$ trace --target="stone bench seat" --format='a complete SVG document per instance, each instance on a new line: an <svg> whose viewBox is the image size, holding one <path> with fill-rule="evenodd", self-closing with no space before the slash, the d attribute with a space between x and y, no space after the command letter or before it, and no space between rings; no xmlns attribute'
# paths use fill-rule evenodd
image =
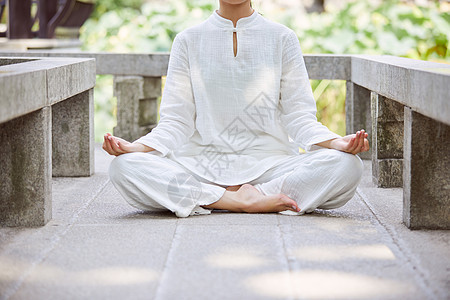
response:
<svg viewBox="0 0 450 300"><path fill-rule="evenodd" d="M95 60L83 58L0 58L0 139L1 143L0 162L2 177L0 185L0 224L4 226L36 226L45 225L52 217L51 190L52 176L89 176L93 174L93 88L95 84Z"/></svg>

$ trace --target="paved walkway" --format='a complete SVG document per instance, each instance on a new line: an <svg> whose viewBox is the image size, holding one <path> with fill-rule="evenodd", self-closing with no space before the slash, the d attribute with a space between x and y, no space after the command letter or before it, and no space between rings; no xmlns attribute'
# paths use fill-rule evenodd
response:
<svg viewBox="0 0 450 300"><path fill-rule="evenodd" d="M410 231L401 224L402 189L375 189L370 180L370 164L367 164L365 176L356 196L343 208L330 211L320 211L304 216L289 216L278 214L239 214L216 210L211 214L180 219L170 212L158 214L144 214L126 204L111 185L106 172L110 159L97 145L96 160L96 174L89 178L55 178L53 186L53 220L40 229L0 228L0 299L330 299L450 299L450 235L448 231Z"/></svg>

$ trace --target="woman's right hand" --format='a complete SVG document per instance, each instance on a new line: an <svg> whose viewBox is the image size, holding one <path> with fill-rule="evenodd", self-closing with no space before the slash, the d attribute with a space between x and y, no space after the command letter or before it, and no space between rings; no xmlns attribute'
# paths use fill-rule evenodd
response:
<svg viewBox="0 0 450 300"><path fill-rule="evenodd" d="M140 143L131 143L123 139L113 136L108 132L104 137L103 148L108 154L116 156L127 153L136 152L149 152L155 150L155 149L147 146Z"/></svg>

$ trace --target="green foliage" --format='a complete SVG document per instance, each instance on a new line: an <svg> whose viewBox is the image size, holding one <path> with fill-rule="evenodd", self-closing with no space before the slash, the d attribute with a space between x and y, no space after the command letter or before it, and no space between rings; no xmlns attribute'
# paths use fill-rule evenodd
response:
<svg viewBox="0 0 450 300"><path fill-rule="evenodd" d="M181 1L153 2L144 3L139 9L131 7L126 7L119 9L105 11L101 14L97 14L99 18L90 18L84 25L81 30L81 39L83 42L83 50L92 51L131 52L144 52L169 51L173 40L176 34L186 28L199 23L206 19L215 8L211 1ZM101 2L121 2L118 0L103 0L97 5L103 9ZM132 0L137 3L140 0Z"/></svg>
<svg viewBox="0 0 450 300"><path fill-rule="evenodd" d="M350 2L342 11L333 11L321 14L310 14L303 20L290 15L285 20L287 25L296 31L300 39L304 52L319 53L374 54L380 54L400 56L425 60L449 60L450 54L449 50L450 30L450 14L441 9L439 2L433 2L426 6L419 6L407 4L402 4L397 1L389 0L377 5L367 1Z"/></svg>
<svg viewBox="0 0 450 300"><path fill-rule="evenodd" d="M340 11L331 11L320 14L315 13L304 16L293 10L286 10L280 14L270 11L260 11L257 1L253 6L268 19L287 25L297 33L304 53L375 54L384 54L444 62L450 62L449 42L450 38L450 13L444 10L437 1L423 7L392 0L382 1L376 5L366 0L350 2ZM81 29L81 39L83 43L83 50L90 51L131 52L144 52L169 51L174 37L177 33L206 19L217 7L217 0L203 0L147 2L140 0L97 0L97 6L94 14ZM311 81L318 109L318 118L333 131L341 135L345 135L345 82L324 80L320 81ZM96 140L100 141L105 131L111 131L115 118L115 100L112 96L112 87L111 80L100 77L96 87Z"/></svg>

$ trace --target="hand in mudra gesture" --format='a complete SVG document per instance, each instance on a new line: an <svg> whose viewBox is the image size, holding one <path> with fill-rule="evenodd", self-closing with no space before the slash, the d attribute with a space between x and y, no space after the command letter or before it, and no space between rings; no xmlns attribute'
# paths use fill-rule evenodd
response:
<svg viewBox="0 0 450 300"><path fill-rule="evenodd" d="M103 149L109 154L116 156L127 153L136 152L148 152L156 149L147 146L140 143L131 143L121 138L113 136L109 133L104 135Z"/></svg>
<svg viewBox="0 0 450 300"><path fill-rule="evenodd" d="M317 145L324 147L341 151L353 154L357 154L361 152L369 151L369 142L367 139L368 135L363 128L355 134L348 135L343 137L337 138L319 143Z"/></svg>
<svg viewBox="0 0 450 300"><path fill-rule="evenodd" d="M359 154L357 153L368 151L370 147L369 146L369 142L367 139L368 135L363 128L355 134L348 135L341 138L334 139L330 142L332 147L337 150L354 154Z"/></svg>

